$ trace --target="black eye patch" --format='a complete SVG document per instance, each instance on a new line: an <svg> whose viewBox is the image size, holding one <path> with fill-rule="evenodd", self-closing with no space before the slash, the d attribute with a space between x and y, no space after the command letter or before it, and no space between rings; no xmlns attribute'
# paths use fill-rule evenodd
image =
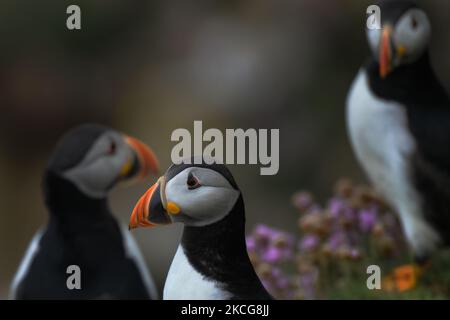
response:
<svg viewBox="0 0 450 320"><path fill-rule="evenodd" d="M107 154L110 155L114 155L116 152L117 147L115 141L111 141L109 146L108 149Z"/></svg>
<svg viewBox="0 0 450 320"><path fill-rule="evenodd" d="M417 28L419 24L416 18L413 16L411 19L411 26L413 29L417 29Z"/></svg>
<svg viewBox="0 0 450 320"><path fill-rule="evenodd" d="M188 175L187 181L186 183L188 187L189 190L192 190L197 188L201 186L201 185L198 179L190 172Z"/></svg>

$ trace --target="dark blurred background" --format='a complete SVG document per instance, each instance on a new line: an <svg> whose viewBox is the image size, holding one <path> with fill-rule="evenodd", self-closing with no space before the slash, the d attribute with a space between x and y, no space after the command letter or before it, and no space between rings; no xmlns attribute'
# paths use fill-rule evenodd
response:
<svg viewBox="0 0 450 320"><path fill-rule="evenodd" d="M41 193L41 176L52 148L57 140L68 128L83 122L101 122L138 137L153 147L164 169L170 165L171 133L176 128L192 129L194 120L203 120L203 128L280 128L280 170L277 176L259 176L259 166L230 166L244 194L247 210L248 229L260 222L290 230L296 230L297 213L290 205L291 194L299 189L307 189L322 196L329 194L334 182L341 176L363 181L364 177L356 164L347 139L345 123L345 98L352 80L368 53L365 39L366 7L375 1L347 0L182 0L148 1L128 0L42 1L2 0L0 7L0 298L6 298L11 279L33 234L48 219ZM134 234L161 289L180 236L180 225L148 230L136 230ZM421 1L430 14L434 30L432 49L433 63L446 88L450 88L450 35L447 26L450 16L450 2L438 0ZM116 189L111 196L111 205L120 220L127 224L134 203L152 180L128 189ZM81 7L82 31L69 31L66 27L66 7L74 3Z"/></svg>

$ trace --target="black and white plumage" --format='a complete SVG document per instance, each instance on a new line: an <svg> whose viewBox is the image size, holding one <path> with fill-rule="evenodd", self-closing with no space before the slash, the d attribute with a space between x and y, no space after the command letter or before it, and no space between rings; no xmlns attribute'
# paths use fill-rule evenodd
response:
<svg viewBox="0 0 450 320"><path fill-rule="evenodd" d="M149 172L157 173L157 161L151 150L142 143L137 140L100 125L82 125L72 130L65 135L57 146L45 172L43 182L45 201L49 211L49 223L35 235L13 280L10 296L13 299L144 299L157 298L156 288L137 245L125 227L120 225L112 215L108 206L107 196L110 190L121 181L145 177ZM81 273L81 289L68 289L66 282L70 274L65 272L70 265L79 266Z"/></svg>
<svg viewBox="0 0 450 320"><path fill-rule="evenodd" d="M163 177L147 191L137 204L131 216L130 228L143 227L179 222L185 224L182 239L172 263L164 286L164 299L171 300L197 299L201 300L208 299L224 300L233 299L271 299L255 272L248 255L245 240L245 209L242 195L231 174L224 165L214 164L183 164L171 166Z"/></svg>
<svg viewBox="0 0 450 320"><path fill-rule="evenodd" d="M431 67L428 49L431 33L431 27L426 13L413 2L409 1L391 0L380 3L382 22L382 30L367 30L368 40L373 56L359 72L348 97L347 106L347 122L353 148L360 163L377 189L398 212L408 241L418 262L424 262L441 245L450 245L450 100Z"/></svg>

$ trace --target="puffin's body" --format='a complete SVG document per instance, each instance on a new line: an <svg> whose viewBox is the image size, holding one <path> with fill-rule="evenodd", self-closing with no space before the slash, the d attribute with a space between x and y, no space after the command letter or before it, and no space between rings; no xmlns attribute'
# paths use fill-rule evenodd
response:
<svg viewBox="0 0 450 320"><path fill-rule="evenodd" d="M148 299L156 297L156 290L138 247L129 233L116 220L110 212L107 201L107 193L117 182L130 178L152 166L156 169L156 161L148 148L138 141L129 137L124 138L121 134L105 127L94 125L84 125L69 132L57 147L44 176L44 187L46 203L50 213L48 225L37 233L32 242L12 283L11 298L16 299ZM69 288L67 284L69 278L73 273L69 266L79 266L81 289Z"/></svg>
<svg viewBox="0 0 450 320"><path fill-rule="evenodd" d="M408 241L412 249L417 262L425 262L440 245L450 245L450 101L447 94L439 82L431 66L428 51L428 45L431 29L426 14L410 1L385 1L380 4L382 14L383 30L368 30L369 43L374 56L360 71L351 89L347 103L347 121L349 133L356 156L372 182L386 199L398 212Z"/></svg>
<svg viewBox="0 0 450 320"><path fill-rule="evenodd" d="M231 174L224 165L212 164L183 164L170 167L164 176L153 186L146 193L137 204L131 218L130 228L141 226L147 227L175 222L185 223L182 239L170 268L164 288L164 299L168 300L181 299L218 300L271 299L255 272L248 256L245 240L245 210L242 196Z"/></svg>

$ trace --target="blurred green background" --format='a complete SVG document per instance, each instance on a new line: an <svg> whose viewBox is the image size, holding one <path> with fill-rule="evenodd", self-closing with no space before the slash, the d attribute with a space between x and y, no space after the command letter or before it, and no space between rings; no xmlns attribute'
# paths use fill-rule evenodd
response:
<svg viewBox="0 0 450 320"><path fill-rule="evenodd" d="M159 157L163 168L169 167L171 148L170 133L177 128L192 128L194 120L203 120L203 128L280 128L280 172L274 176L259 176L259 166L230 166L244 194L247 210L248 229L259 222L292 231L296 229L297 212L290 205L291 194L298 189L308 189L321 196L329 194L335 180L344 175L360 182L365 179L355 161L348 142L345 125L345 98L354 76L368 54L365 38L366 7L374 1L348 0L176 0L42 1L2 0L0 6L0 298L6 298L11 279L33 234L48 219L41 192L41 176L54 143L69 128L82 122L101 122L138 137L152 146ZM134 232L160 289L179 240L180 225ZM429 11L434 29L432 48L433 63L445 86L450 89L450 34L447 29L450 18L450 1L428 0L421 3ZM134 202L153 181L149 181L128 189L116 189L111 196L111 205L120 220L127 224ZM66 27L66 7L71 4L80 5L82 14L82 31L69 31Z"/></svg>

